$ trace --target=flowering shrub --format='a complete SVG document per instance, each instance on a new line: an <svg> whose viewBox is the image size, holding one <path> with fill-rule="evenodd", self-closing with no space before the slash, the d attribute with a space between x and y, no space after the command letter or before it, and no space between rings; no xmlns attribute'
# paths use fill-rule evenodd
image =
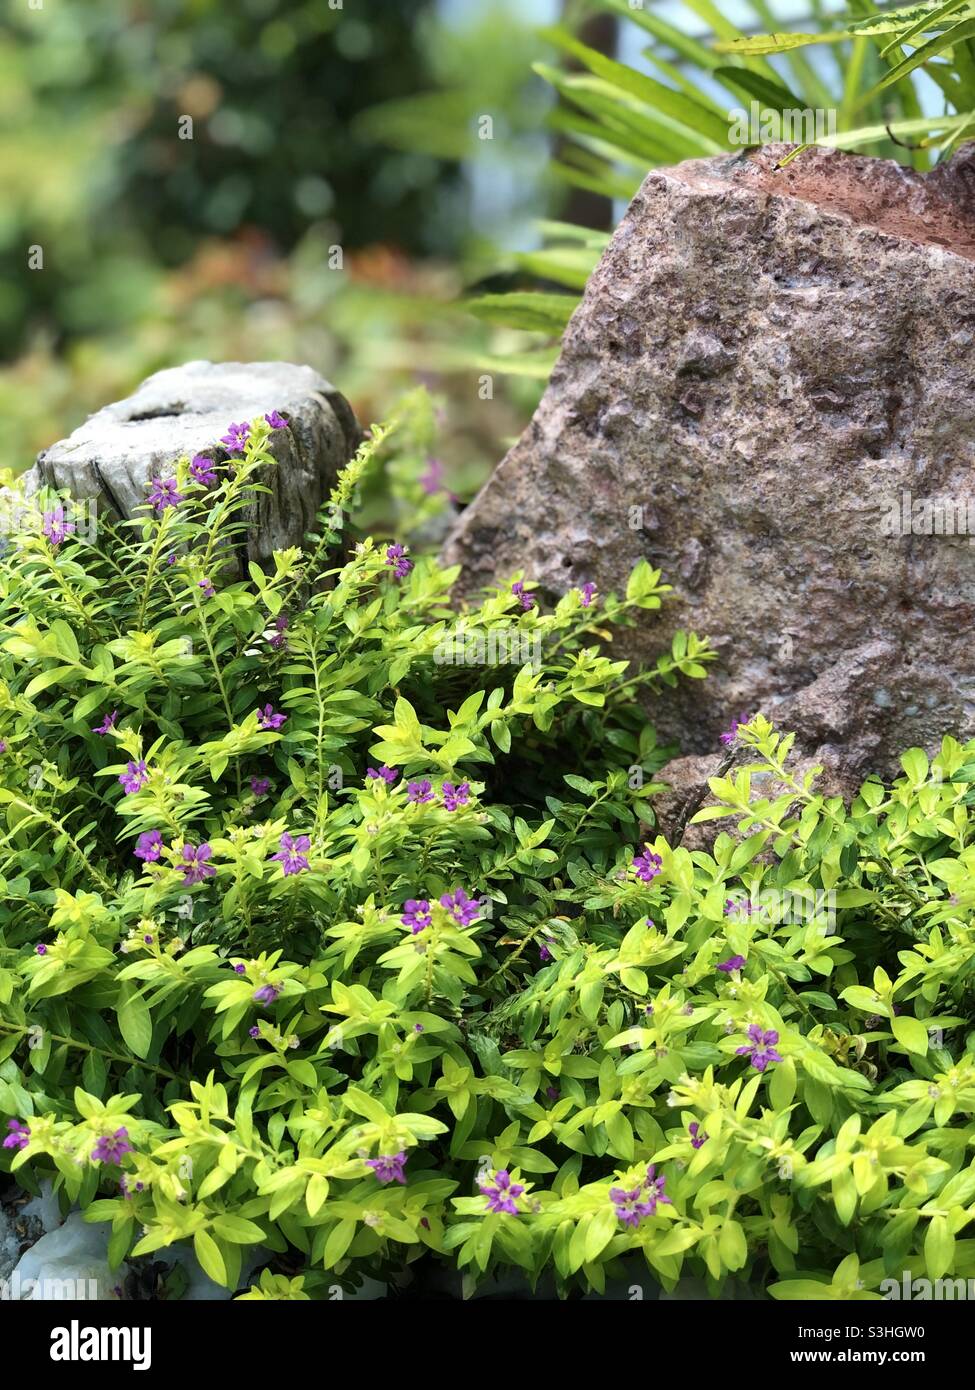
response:
<svg viewBox="0 0 975 1390"><path fill-rule="evenodd" d="M386 434L378 430L342 476L312 548L276 554L270 574L240 562L240 540L279 417L230 426L217 462L200 456L151 481L143 517L84 538L60 525L16 536L0 563L0 874L0 1111L7 1128L2 1161L28 1187L45 1174L95 1222L110 1222L113 1263L188 1241L211 1278L236 1289L247 1246L269 1252L248 1299L321 1297L334 1281L386 1275L424 1257L481 1276L505 1266L597 1291L623 1269L672 1288L682 1273L746 1277L785 1296L870 1297L888 1271L968 1272L975 1242L960 1240L975 1188L968 1162L975 1069L963 1025L971 974L969 809L975 754L948 739L933 766L915 749L893 789L869 782L849 812L788 772L788 746L762 717L736 723L730 748L740 766L712 786L721 804L699 814L735 818L740 838L719 834L711 855L670 844L653 830L654 774L666 758L634 695L706 674L707 644L682 632L652 670L634 675L590 642L660 605L667 587L642 563L622 596L574 590L550 610L522 575L458 614L446 602L456 571L368 538L343 552L337 521ZM446 638L488 640L513 628L537 641L538 659L517 667L439 661ZM785 786L777 800L762 795L759 775Z"/></svg>

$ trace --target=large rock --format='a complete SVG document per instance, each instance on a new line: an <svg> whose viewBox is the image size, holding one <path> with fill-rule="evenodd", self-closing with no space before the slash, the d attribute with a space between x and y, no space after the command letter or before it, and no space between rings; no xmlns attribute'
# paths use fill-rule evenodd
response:
<svg viewBox="0 0 975 1390"><path fill-rule="evenodd" d="M359 431L351 409L341 394L310 367L278 362L219 363L199 361L153 374L127 399L99 410L68 438L43 451L24 482L28 495L42 485L69 490L74 500L95 500L98 507L128 518L146 501L146 483L154 476L168 476L172 462L182 454L225 458L218 442L231 423L250 420L275 410L288 419L288 428L273 432L270 448L279 464L260 479L271 491L259 495L248 515L248 557L263 562L273 550L301 544L339 471L357 447Z"/></svg>
<svg viewBox="0 0 975 1390"><path fill-rule="evenodd" d="M936 746L943 734L975 735L975 550L967 535L890 534L903 499L952 499L975 529L975 146L927 178L892 163L817 148L776 171L783 146L651 172L604 255L566 332L563 352L534 420L461 520L445 551L448 562L463 562L466 591L519 569L552 597L587 579L619 591L635 561L646 555L676 588L671 602L618 645L625 655L650 656L677 626L709 635L721 656L708 679L666 695L659 724L691 754L713 749L732 715L758 710L797 732L800 751L816 755L851 782L869 769L889 770L899 750L914 744Z"/></svg>

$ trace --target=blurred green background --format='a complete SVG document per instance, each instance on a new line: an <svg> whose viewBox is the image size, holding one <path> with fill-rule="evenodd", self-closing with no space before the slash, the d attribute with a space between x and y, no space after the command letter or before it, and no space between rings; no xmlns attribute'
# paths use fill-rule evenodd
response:
<svg viewBox="0 0 975 1390"><path fill-rule="evenodd" d="M518 333L492 330L453 307L459 292L494 266L500 248L523 239L531 219L560 205L565 197L545 175L550 143L543 122L553 97L531 66L546 50L532 26L554 8L515 0L483 0L459 6L440 0L68 0L5 0L0 45L0 268L0 406L9 448L2 465L18 471L98 406L127 394L148 372L187 360L281 358L311 363L341 386L365 423L384 415L401 391L423 382L444 402L446 487L469 495L524 423L541 388L540 380L499 380L493 401L478 384L486 363L519 349Z"/></svg>

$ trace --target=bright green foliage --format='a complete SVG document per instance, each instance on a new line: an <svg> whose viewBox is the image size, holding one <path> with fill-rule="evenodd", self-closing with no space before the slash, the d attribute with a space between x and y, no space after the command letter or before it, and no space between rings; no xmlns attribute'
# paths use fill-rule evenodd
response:
<svg viewBox="0 0 975 1390"><path fill-rule="evenodd" d="M426 1256L477 1277L505 1265L599 1290L617 1273L673 1286L683 1273L748 1280L780 1297L870 1297L900 1272L975 1275L975 1241L966 1236L974 1201L975 1036L969 1034L975 858L969 827L975 752L948 739L934 762L912 749L893 788L869 781L849 811L788 772L789 746L760 715L737 732L734 763L699 818L736 821L707 854L670 844L652 829L653 775L666 759L633 694L705 674L706 644L680 633L654 669L639 677L586 642L659 607L667 587L641 563L622 597L571 594L526 610L506 584L460 615L446 605L453 573L424 558L399 579L382 545L350 542L343 511L386 433L377 431L338 485L319 543L242 577L231 568L238 535L267 460L265 427L255 423L246 453L210 492L175 468L182 504L88 540L17 534L0 565L0 840L0 1115L30 1128L0 1153L25 1186L46 1175L94 1221L112 1222L112 1260L188 1242L211 1277L234 1289L249 1246L289 1255L287 1276L265 1269L249 1298L324 1298L335 1282L382 1276ZM463 634L470 651L513 630L539 640L538 659L513 667L444 662L445 639ZM620 1193L646 1194L648 1164L663 1187L631 1225L620 1218ZM514 1212L489 1209L488 1191L508 1171ZM211 847L203 874L188 873L185 845ZM159 857L135 860L132 847L156 831ZM119 780L144 761L141 788L124 795ZM105 1141L123 1130L130 1151L105 1158ZM403 1183L370 1164L398 1160ZM458 889L478 901L469 913L455 910Z"/></svg>

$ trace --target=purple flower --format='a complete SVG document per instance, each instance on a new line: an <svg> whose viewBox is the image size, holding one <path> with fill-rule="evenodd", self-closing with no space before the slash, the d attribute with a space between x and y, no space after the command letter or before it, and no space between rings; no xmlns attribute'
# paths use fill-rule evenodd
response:
<svg viewBox="0 0 975 1390"><path fill-rule="evenodd" d="M502 1169L494 1172L493 1181L479 1180L478 1185L486 1198L489 1212L517 1215L516 1199L524 1193L524 1185L517 1183L513 1183L507 1170Z"/></svg>
<svg viewBox="0 0 975 1390"><path fill-rule="evenodd" d="M285 635L289 625L289 619L287 614L282 613L277 616L274 623L275 633L269 640L271 647L277 650L281 648L285 645L286 639Z"/></svg>
<svg viewBox="0 0 975 1390"><path fill-rule="evenodd" d="M746 965L746 958L740 955L736 955L717 965L716 970L729 973L740 970Z"/></svg>
<svg viewBox="0 0 975 1390"><path fill-rule="evenodd" d="M266 704L258 713L258 721L261 728L265 730L276 730L281 728L286 721L288 716L282 713L276 712L271 704Z"/></svg>
<svg viewBox="0 0 975 1390"><path fill-rule="evenodd" d="M150 934L146 934L143 939L145 944L152 944L155 938Z"/></svg>
<svg viewBox="0 0 975 1390"><path fill-rule="evenodd" d="M37 956L45 956L48 952L48 948L46 944L42 943L38 943L35 948Z"/></svg>
<svg viewBox="0 0 975 1390"><path fill-rule="evenodd" d="M701 1129L699 1123L695 1121L690 1123L688 1127L692 1146L695 1150L700 1149L706 1141L707 1136Z"/></svg>
<svg viewBox="0 0 975 1390"><path fill-rule="evenodd" d="M200 588L205 599L209 599L213 597L215 592L212 582L209 578L205 578L198 582L198 587Z"/></svg>
<svg viewBox="0 0 975 1390"><path fill-rule="evenodd" d="M412 562L407 557L407 548L398 544L391 544L386 547L385 563L388 567L392 567L396 578L405 578L413 568Z"/></svg>
<svg viewBox="0 0 975 1390"><path fill-rule="evenodd" d="M524 581L517 581L511 585L511 591L518 599L523 610L528 611L535 605L535 595L531 593L526 592Z"/></svg>
<svg viewBox="0 0 975 1390"><path fill-rule="evenodd" d="M737 1048L736 1054L749 1056L752 1065L762 1073L770 1063L783 1061L782 1057L773 1047L779 1040L779 1033L774 1030L763 1031L760 1026L752 1024L748 1029L750 1043Z"/></svg>
<svg viewBox="0 0 975 1390"><path fill-rule="evenodd" d="M403 925L410 926L414 935L418 934L431 924L432 918L429 901L410 899L405 902L402 918Z"/></svg>
<svg viewBox="0 0 975 1390"><path fill-rule="evenodd" d="M670 1198L665 1195L665 1185L666 1179L664 1175L657 1176L655 1166L649 1165L644 1185L647 1192L647 1200L652 1209L650 1214L655 1214L658 1203L672 1204Z"/></svg>
<svg viewBox="0 0 975 1390"><path fill-rule="evenodd" d="M207 862L212 857L212 847L207 843L203 843L198 847L184 845L182 853L183 862L180 866L184 875L184 886L190 886L202 882L206 879L215 876L216 868Z"/></svg>
<svg viewBox="0 0 975 1390"><path fill-rule="evenodd" d="M737 737L738 729L749 722L752 716L746 713L742 713L738 719L733 718L730 727L720 735L720 741L728 747L735 743Z"/></svg>
<svg viewBox="0 0 975 1390"><path fill-rule="evenodd" d="M276 1001L280 993L280 989L274 985L268 984L258 988L252 996L254 1001L264 1006L272 1004Z"/></svg>
<svg viewBox="0 0 975 1390"><path fill-rule="evenodd" d="M433 800L432 783L425 779L419 781L409 782L408 787L408 801L414 804L420 804L427 803Z"/></svg>
<svg viewBox="0 0 975 1390"><path fill-rule="evenodd" d="M726 900L724 911L724 915L729 916L743 914L747 916L751 915L757 906L749 899L739 901L730 898Z"/></svg>
<svg viewBox="0 0 975 1390"><path fill-rule="evenodd" d="M443 483L444 467L440 459L428 456L427 465L427 471L418 479L425 494L429 496L433 496L444 490Z"/></svg>
<svg viewBox="0 0 975 1390"><path fill-rule="evenodd" d="M367 778L372 779L381 779L390 786L397 781L399 775L397 769L384 765L379 770L371 767L367 769Z"/></svg>
<svg viewBox="0 0 975 1390"><path fill-rule="evenodd" d="M124 1127L120 1127L113 1136L103 1136L99 1138L91 1154L92 1161L118 1165L127 1153L134 1152L134 1148L128 1141L128 1130Z"/></svg>
<svg viewBox="0 0 975 1390"><path fill-rule="evenodd" d="M260 1028L256 1025L251 1027L248 1031L250 1037L256 1039L260 1037Z"/></svg>
<svg viewBox="0 0 975 1390"><path fill-rule="evenodd" d="M162 834L157 830L151 830L140 835L134 851L134 856L145 862L155 862L160 859L163 843Z"/></svg>
<svg viewBox="0 0 975 1390"><path fill-rule="evenodd" d="M547 1098L554 1102L558 1100L560 1095L559 1089L556 1087L551 1085L546 1088L545 1093Z"/></svg>
<svg viewBox="0 0 975 1390"><path fill-rule="evenodd" d="M262 798L267 795L271 787L271 781L267 778L259 778L253 775L250 780L250 786L253 795L258 798Z"/></svg>
<svg viewBox="0 0 975 1390"><path fill-rule="evenodd" d="M6 1149L15 1149L19 1150L25 1148L29 1142L30 1136L30 1130L28 1126L16 1119L9 1119L6 1126L10 1132L3 1142L2 1147Z"/></svg>
<svg viewBox="0 0 975 1390"><path fill-rule="evenodd" d="M419 1023L414 1025L414 1033L419 1034L425 1031L423 1025Z"/></svg>
<svg viewBox="0 0 975 1390"><path fill-rule="evenodd" d="M250 423L233 423L229 426L227 434L221 437L220 442L231 455L237 454L242 455L245 451L246 443L250 433Z"/></svg>
<svg viewBox="0 0 975 1390"><path fill-rule="evenodd" d="M68 535L77 529L76 524L65 519L64 508L59 504L51 511L43 513L42 524L42 531L49 541L52 547L56 549Z"/></svg>
<svg viewBox="0 0 975 1390"><path fill-rule="evenodd" d="M235 974L242 975L246 973L246 968L243 963L238 963L233 966Z"/></svg>
<svg viewBox="0 0 975 1390"><path fill-rule="evenodd" d="M175 565L177 557L175 553L170 553L167 557L167 566L171 566Z"/></svg>
<svg viewBox="0 0 975 1390"><path fill-rule="evenodd" d="M157 512L161 514L168 508L176 508L184 499L183 495L178 492L177 479L173 477L163 480L155 477L151 480L152 486L147 499Z"/></svg>
<svg viewBox="0 0 975 1390"><path fill-rule="evenodd" d="M375 1159L366 1160L366 1166L372 1168L379 1182L384 1184L393 1181L405 1186L406 1181L403 1171L407 1156L406 1151L401 1151L395 1155L380 1156Z"/></svg>
<svg viewBox="0 0 975 1390"><path fill-rule="evenodd" d="M281 862L284 876L294 875L308 869L309 865L306 853L310 848L310 837L302 835L293 838L289 833L284 833L280 839L280 849L278 853L272 856L273 860Z"/></svg>
<svg viewBox="0 0 975 1390"><path fill-rule="evenodd" d="M125 794L128 795L136 793L144 787L148 781L148 776L146 764L144 760L138 761L128 761L126 771L117 778L122 786Z"/></svg>
<svg viewBox="0 0 975 1390"><path fill-rule="evenodd" d="M651 1201L642 1199L643 1189L642 1185L628 1191L619 1187L611 1188L609 1195L618 1217L623 1224L632 1228L637 1228L644 1217L654 1215L654 1205Z"/></svg>
<svg viewBox="0 0 975 1390"><path fill-rule="evenodd" d="M585 608L592 606L596 591L596 584L590 581L583 585L581 591L581 605Z"/></svg>
<svg viewBox="0 0 975 1390"><path fill-rule="evenodd" d="M265 421L273 430L287 428L288 422L284 417L275 410L273 410L265 414Z"/></svg>
<svg viewBox="0 0 975 1390"><path fill-rule="evenodd" d="M218 476L215 470L212 460L201 454L196 454L189 465L189 472L195 482L206 487L212 487L218 480Z"/></svg>
<svg viewBox="0 0 975 1390"><path fill-rule="evenodd" d="M93 727L93 731L97 734L106 735L114 729L118 716L118 711L114 709L111 713L105 716L101 725Z"/></svg>
<svg viewBox="0 0 975 1390"><path fill-rule="evenodd" d="M468 783L464 782L456 786L452 782L445 781L442 788L443 792L444 806L448 812L452 812L469 803L470 788Z"/></svg>
<svg viewBox="0 0 975 1390"><path fill-rule="evenodd" d="M457 888L453 893L441 895L440 903L454 918L458 925L465 927L471 924L477 917L482 905L479 900L469 898L467 894L463 888Z"/></svg>
<svg viewBox="0 0 975 1390"><path fill-rule="evenodd" d="M137 1193L144 1190L144 1183L140 1181L135 1182L134 1187L129 1186L126 1175L122 1174L119 1180L119 1190L125 1199L131 1200L134 1192Z"/></svg>
<svg viewBox="0 0 975 1390"><path fill-rule="evenodd" d="M644 882L649 883L660 874L662 867L662 858L646 847L643 854L634 858L632 866L638 877Z"/></svg>

